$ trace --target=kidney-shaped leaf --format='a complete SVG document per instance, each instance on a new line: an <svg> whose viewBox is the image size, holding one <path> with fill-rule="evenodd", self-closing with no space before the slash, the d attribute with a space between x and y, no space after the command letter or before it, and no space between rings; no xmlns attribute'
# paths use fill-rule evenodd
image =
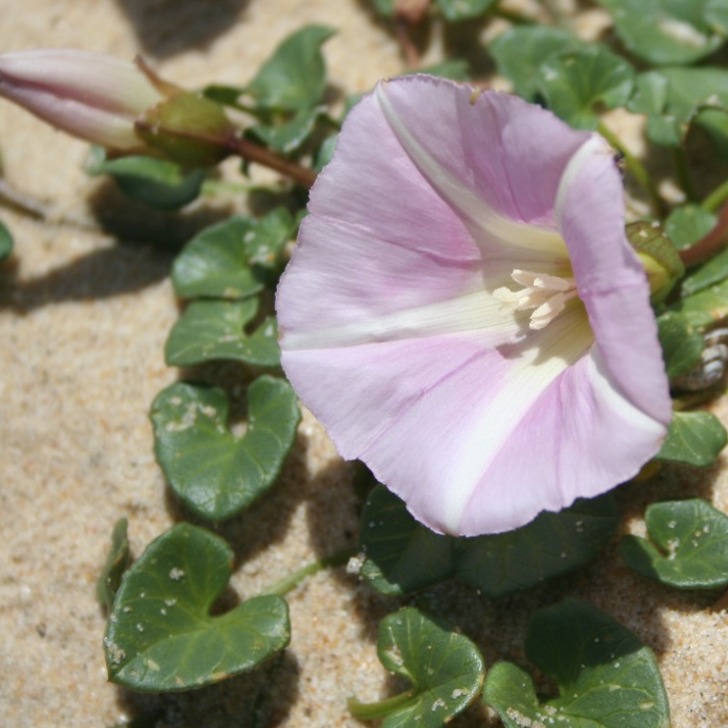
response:
<svg viewBox="0 0 728 728"><path fill-rule="evenodd" d="M294 111L313 107L320 102L325 88L326 76L325 62L321 53L321 45L336 32L331 28L318 25L309 25L291 34L281 42L269 59L265 61L247 88L248 93L253 96L258 106L267 109L287 111Z"/></svg>
<svg viewBox="0 0 728 728"><path fill-rule="evenodd" d="M593 45L570 52L550 57L540 65L536 74L535 83L552 110L571 125L581 128L596 128L598 121L598 104L612 108L626 104L633 88L634 72L628 62L601 46Z"/></svg>
<svg viewBox="0 0 728 728"><path fill-rule="evenodd" d="M598 0L612 15L617 33L630 51L643 59L656 64L688 64L707 56L718 48L722 42L720 34L714 31L710 20L706 18L706 0Z"/></svg>
<svg viewBox="0 0 728 728"><path fill-rule="evenodd" d="M116 159L106 159L104 151L99 148L94 148L94 152L87 168L89 173L93 175L107 174L111 176L123 193L132 199L157 209L170 210L177 209L194 200L198 195L206 174L204 170L187 170L172 161L140 155L127 156Z"/></svg>
<svg viewBox="0 0 728 728"><path fill-rule="evenodd" d="M281 206L258 221L242 215L237 215L204 230L192 239L175 259L172 271L172 279L177 295L183 298L210 297L231 299L242 298L259 292L265 284L273 281L271 270L279 263L281 251L291 235L293 222L289 212Z"/></svg>
<svg viewBox="0 0 728 728"><path fill-rule="evenodd" d="M475 644L466 637L448 629L413 608L405 608L381 620L377 651L383 666L394 673L404 677L412 683L412 689L394 698L375 704L363 704L351 698L349 702L350 711L358 718L370 719L383 718L382 728L408 728L415 725L424 728L439 728L467 707L479 693L483 681L484 667L483 660Z"/></svg>
<svg viewBox="0 0 728 728"><path fill-rule="evenodd" d="M118 589L123 574L131 563L131 558L127 533L128 519L122 518L117 521L112 532L111 547L107 555L106 562L97 581L96 588L97 599L107 610L111 609L115 594Z"/></svg>
<svg viewBox="0 0 728 728"><path fill-rule="evenodd" d="M705 467L712 464L726 444L727 435L725 429L720 422L712 413L701 411L695 412L675 412L665 440L660 451L656 457L660 459L674 461L700 467Z"/></svg>
<svg viewBox="0 0 728 728"><path fill-rule="evenodd" d="M636 91L628 105L629 110L648 115L647 134L652 141L662 145L675 146L680 144L692 123L696 123L706 128L714 138L725 141L728 135L714 116L724 117L728 107L728 71L718 67L703 67L699 68L670 68L642 73L637 76Z"/></svg>
<svg viewBox="0 0 728 728"><path fill-rule="evenodd" d="M249 415L245 434L239 438L228 430L228 401L223 390L177 382L162 391L153 402L151 416L154 428L156 457L174 491L188 507L203 518L218 520L228 518L243 509L274 484L287 454L294 440L300 414L295 394L287 381L263 375L250 384L247 395Z"/></svg>
<svg viewBox="0 0 728 728"><path fill-rule="evenodd" d="M181 523L153 541L124 576L115 598L104 641L107 667L111 681L133 690L162 692L197 688L252 669L288 644L290 633L287 604L281 597L270 595L251 598L227 613L212 618L209 609L227 586L233 554L224 540L203 529Z"/></svg>
<svg viewBox="0 0 728 728"><path fill-rule="evenodd" d="M408 593L455 575L478 588L488 597L495 598L536 586L551 578L574 570L591 561L610 538L616 526L618 514L612 497L608 495L592 500L577 500L573 506L558 513L543 513L530 524L508 533L472 538L456 538L434 534L410 515L402 501L379 485L371 493L362 516L361 545L366 557L361 574L375 589L386 594Z"/></svg>
<svg viewBox="0 0 728 728"><path fill-rule="evenodd" d="M649 540L630 535L623 537L620 546L621 555L630 567L640 574L678 588L714 588L728 586L728 517L700 498L687 500L655 503L647 507L646 520Z"/></svg>
<svg viewBox="0 0 728 728"><path fill-rule="evenodd" d="M665 232L675 246L677 250L682 250L690 247L710 232L714 228L718 218L698 204L689 203L674 209L665 221Z"/></svg>
<svg viewBox="0 0 728 728"><path fill-rule="evenodd" d="M524 98L532 100L539 90L536 81L537 72L542 63L552 56L573 51L584 46L583 42L567 30L549 26L530 25L512 27L493 40L488 49L496 60L499 73L512 81L516 93Z"/></svg>
<svg viewBox="0 0 728 728"><path fill-rule="evenodd" d="M658 317L658 334L663 353L663 357L667 374L671 378L679 377L686 374L700 361L704 346L704 337L691 322L687 316L669 311Z"/></svg>
<svg viewBox="0 0 728 728"><path fill-rule="evenodd" d="M608 494L594 499L579 499L569 508L557 513L544 512L529 524L511 532L468 539L460 539L456 547L456 567L458 576L477 587L491 599L539 585L547 580L574 570L590 562L611 538L618 520L618 512L612 496Z"/></svg>
<svg viewBox="0 0 728 728"><path fill-rule="evenodd" d="M275 367L280 363L280 352L277 339L277 329L274 317L266 317L252 333L248 334L245 329L255 317L258 309L258 300L254 298L240 301L208 300L197 300L190 303L172 328L165 346L165 362L172 366L188 366L221 359L242 361L255 366Z"/></svg>
<svg viewBox="0 0 728 728"><path fill-rule="evenodd" d="M404 502L381 485L377 485L370 494L362 513L360 543L366 558L360 574L378 591L385 594L402 594L411 592L450 577L454 572L453 547L456 539L435 533L415 520L409 513Z"/></svg>
<svg viewBox="0 0 728 728"><path fill-rule="evenodd" d="M669 728L670 722L667 698L654 655L634 634L605 614L577 600L568 600L537 612L531 620L526 641L526 652L530 660L545 673L556 680L560 696L542 703L536 694L533 682L526 672L509 663L498 663L491 668L485 681L483 700L496 710L507 728L541 725L562 725L574 728Z"/></svg>

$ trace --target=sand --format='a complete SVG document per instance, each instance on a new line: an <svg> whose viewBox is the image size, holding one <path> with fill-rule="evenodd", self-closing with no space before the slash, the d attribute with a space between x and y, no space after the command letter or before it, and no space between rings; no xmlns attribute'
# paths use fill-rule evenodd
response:
<svg viewBox="0 0 728 728"><path fill-rule="evenodd" d="M98 728L137 719L144 725L174 728L252 726L358 726L345 710L348 695L369 701L390 694L392 685L376 658L376 624L400 602L379 598L342 568L318 574L289 595L293 638L287 651L257 672L194 693L161 696L132 694L107 682L102 650L105 617L94 596L94 584L105 557L114 521L127 517L134 554L183 516L155 463L148 409L157 392L180 376L163 362L163 343L180 310L167 277L174 248L207 222L246 207L244 198L205 200L179 216L150 212L121 198L107 181L89 178L83 171L88 146L55 132L6 102L0 102L0 139L5 181L46 205L46 220L36 220L3 206L0 213L17 241L14 259L0 269L0 533L0 711L2 726ZM310 22L329 24L339 31L324 48L332 84L348 93L366 91L379 78L401 72L402 63L395 37L356 0L87 0L70 2L0 0L2 50L69 45L131 57L140 51L164 77L192 88L211 82L243 84L282 37ZM679 593L632 575L617 559L614 542L587 570L525 595L488 604L469 588L446 583L430 596L439 610L449 612L481 646L489 663L499 657L521 660L525 624L533 610L568 593L584 598L624 623L658 654L677 728L728 726L728 620L715 595ZM352 466L342 463L319 425L307 413L277 488L249 511L218 528L235 549L237 567L230 586L243 599L312 560L356 543L358 498ZM698 494L728 512L728 475L722 465L710 472L670 469L649 484L623 487L618 498L630 530L640 532L643 507L651 499ZM497 726L500 722L483 708L473 708L453 726ZM442 38L434 31L428 57L437 60ZM714 410L728 423L727 400L720 400ZM221 374L234 379L240 370L227 366Z"/></svg>

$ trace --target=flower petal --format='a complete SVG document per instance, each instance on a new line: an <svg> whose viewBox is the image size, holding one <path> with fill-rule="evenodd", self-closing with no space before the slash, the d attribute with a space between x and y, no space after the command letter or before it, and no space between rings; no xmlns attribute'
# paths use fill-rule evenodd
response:
<svg viewBox="0 0 728 728"><path fill-rule="evenodd" d="M596 496L636 475L647 459L658 451L665 434L664 426L637 407L614 387L596 350L564 370L537 399L489 466L462 511L458 532L468 536L482 533L485 523L489 533L510 530L530 521L541 511L557 511L572 504L576 498Z"/></svg>
<svg viewBox="0 0 728 728"><path fill-rule="evenodd" d="M485 242L492 246L495 238L512 247L544 250L563 255L563 243L553 227L554 199L560 178L569 160L589 135L572 130L550 113L512 96L489 91L479 92L432 77L415 76L377 86L375 98L390 127L407 153L428 182L462 217L487 235ZM423 97L419 104L416 95Z"/></svg>
<svg viewBox="0 0 728 728"><path fill-rule="evenodd" d="M655 319L649 304L649 286L645 272L625 236L621 178L613 162L611 150L603 139L596 135L579 150L570 163L558 192L556 214L569 251L579 294L586 308L604 369L613 386L621 391L626 399L658 422L668 426L672 416L672 408ZM647 452L644 460L655 454Z"/></svg>
<svg viewBox="0 0 728 728"><path fill-rule="evenodd" d="M489 494L509 491L512 479L498 472L493 480L489 469L535 404L562 373L582 357L593 339L582 310L574 307L541 332L533 332L526 343L491 347L484 345L477 332L465 335L436 336L317 351L283 351L283 365L295 389L330 433L339 452L347 459L362 458L380 480L403 498L415 516L435 530L457 534L493 532L516 526L503 520L501 502L493 502ZM544 505L538 493L544 465L539 462L518 493L524 500L519 526L534 518ZM467 510L485 487L489 506L473 531L463 531ZM612 480L603 489L615 485Z"/></svg>

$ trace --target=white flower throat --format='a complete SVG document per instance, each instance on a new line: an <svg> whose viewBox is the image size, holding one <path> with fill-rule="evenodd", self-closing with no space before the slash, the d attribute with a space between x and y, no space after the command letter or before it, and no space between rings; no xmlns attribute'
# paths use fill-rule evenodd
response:
<svg viewBox="0 0 728 728"><path fill-rule="evenodd" d="M511 275L512 280L523 288L513 291L505 287L500 287L493 292L494 297L500 302L503 310L510 312L533 310L530 317L529 327L533 330L541 330L554 320L564 309L567 302L578 295L574 278L551 275L518 269L514 269Z"/></svg>

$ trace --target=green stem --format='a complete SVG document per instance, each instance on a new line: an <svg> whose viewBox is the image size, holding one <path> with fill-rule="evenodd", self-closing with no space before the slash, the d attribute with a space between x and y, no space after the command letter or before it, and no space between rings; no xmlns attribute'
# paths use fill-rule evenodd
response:
<svg viewBox="0 0 728 728"><path fill-rule="evenodd" d="M212 179L207 179L202 183L201 192L204 195L214 196L220 194L230 193L243 195L248 193L257 186L253 184L243 184L226 180Z"/></svg>
<svg viewBox="0 0 728 728"><path fill-rule="evenodd" d="M400 708L404 707L411 703L415 695L414 691L409 691L399 695L376 702L370 703L363 703L352 697L347 700L347 706L352 715L357 719L366 720L372 720L381 718Z"/></svg>
<svg viewBox="0 0 728 728"><path fill-rule="evenodd" d="M269 595L273 595L284 596L295 588L308 577L321 571L327 568L333 568L341 566L347 563L349 559L357 554L359 550L350 548L343 550L332 555L313 562L308 564L278 581L262 593Z"/></svg>
<svg viewBox="0 0 728 728"><path fill-rule="evenodd" d="M709 212L716 213L728 199L728 179L727 179L705 198L701 204L702 207Z"/></svg>
<svg viewBox="0 0 728 728"><path fill-rule="evenodd" d="M600 120L597 130L609 143L623 155L625 164L628 170L637 182L648 195L653 216L657 219L662 219L664 211L663 207L663 203L655 186L643 164L626 148L615 134Z"/></svg>

